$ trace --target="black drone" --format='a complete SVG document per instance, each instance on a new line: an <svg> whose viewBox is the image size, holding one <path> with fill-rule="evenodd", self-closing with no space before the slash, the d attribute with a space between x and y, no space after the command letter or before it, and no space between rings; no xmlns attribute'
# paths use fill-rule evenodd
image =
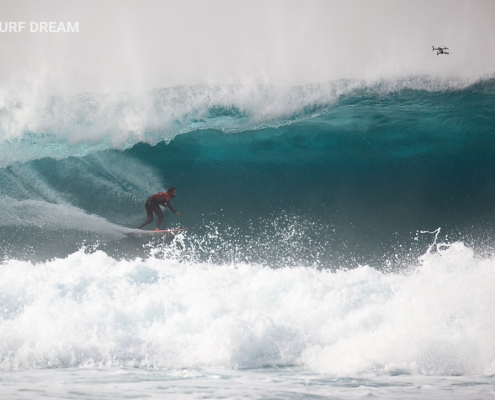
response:
<svg viewBox="0 0 495 400"><path fill-rule="evenodd" d="M437 51L437 55L441 54L445 54L449 55L449 52L444 51L446 50L450 50L446 47L440 47L434 48L436 47L432 46L432 51L438 50Z"/></svg>

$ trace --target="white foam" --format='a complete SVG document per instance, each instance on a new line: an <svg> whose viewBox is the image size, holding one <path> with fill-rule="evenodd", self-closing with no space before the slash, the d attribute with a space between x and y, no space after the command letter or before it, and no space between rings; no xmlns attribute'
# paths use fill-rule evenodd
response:
<svg viewBox="0 0 495 400"><path fill-rule="evenodd" d="M425 256L420 267L407 273L385 274L365 266L334 273L290 266L278 270L254 265L218 265L195 263L180 263L171 259L151 258L147 260L117 261L101 252L86 254L82 250L66 258L39 264L10 260L0 266L0 311L3 320L0 326L0 364L2 368L36 368L70 366L118 365L175 368L218 366L233 368L302 364L315 371L341 375L369 371L379 373L401 372L417 374L493 374L495 370L495 345L492 339L495 326L494 260L476 260L472 252L459 242L436 253Z"/></svg>
<svg viewBox="0 0 495 400"><path fill-rule="evenodd" d="M354 281L350 282L359 292L345 288L343 295L349 301L360 301L362 306L351 310L347 318L330 325L321 343L307 350L302 358L316 370L342 374L359 370L397 371L426 374L446 374L493 373L495 346L490 337L495 328L495 319L490 316L490 311L495 304L495 290L488 282L494 278L493 260L476 260L472 251L459 242L437 253L424 256L422 265L411 274L385 276L370 270L365 282L356 285Z"/></svg>

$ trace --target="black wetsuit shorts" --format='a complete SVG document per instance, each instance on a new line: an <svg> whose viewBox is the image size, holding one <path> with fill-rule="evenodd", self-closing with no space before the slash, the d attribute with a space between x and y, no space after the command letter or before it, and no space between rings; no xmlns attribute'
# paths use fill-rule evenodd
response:
<svg viewBox="0 0 495 400"><path fill-rule="evenodd" d="M153 220L153 212L157 215L160 222L164 219L164 216L157 199L154 197L149 197L146 202L145 205L148 220Z"/></svg>

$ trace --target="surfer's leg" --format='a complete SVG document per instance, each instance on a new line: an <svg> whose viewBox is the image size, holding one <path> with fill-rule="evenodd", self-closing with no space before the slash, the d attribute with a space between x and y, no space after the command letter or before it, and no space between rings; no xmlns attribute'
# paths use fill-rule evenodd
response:
<svg viewBox="0 0 495 400"><path fill-rule="evenodd" d="M153 210L151 206L148 202L148 201L145 203L145 207L147 215L147 220L142 223L138 228L138 229L142 229L145 226L149 224L153 221Z"/></svg>
<svg viewBox="0 0 495 400"><path fill-rule="evenodd" d="M153 206L153 212L157 215L158 219L156 229L160 229L160 226L164 218L163 212L158 204L157 204Z"/></svg>

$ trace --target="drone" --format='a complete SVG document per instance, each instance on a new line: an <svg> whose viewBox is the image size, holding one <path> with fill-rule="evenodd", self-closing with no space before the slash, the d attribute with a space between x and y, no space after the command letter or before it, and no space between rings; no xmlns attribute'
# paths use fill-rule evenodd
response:
<svg viewBox="0 0 495 400"><path fill-rule="evenodd" d="M444 46L445 47L440 47L434 48L436 47L432 46L432 51L437 50L437 55L441 54L445 54L449 55L449 52L444 51L446 50L450 50L448 48Z"/></svg>

